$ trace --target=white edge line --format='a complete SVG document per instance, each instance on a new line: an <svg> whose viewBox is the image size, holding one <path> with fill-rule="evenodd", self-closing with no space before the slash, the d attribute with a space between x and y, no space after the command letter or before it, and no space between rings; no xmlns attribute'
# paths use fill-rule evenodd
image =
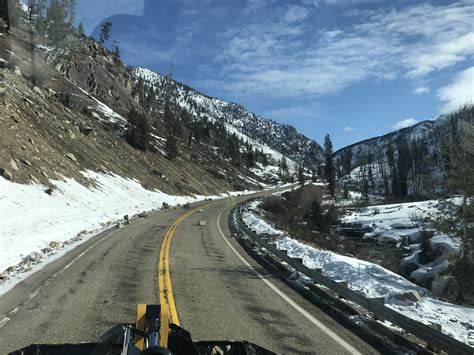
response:
<svg viewBox="0 0 474 355"><path fill-rule="evenodd" d="M26 305L44 288L52 281L58 276L71 266L78 260L92 249L108 237L113 234L114 230L102 237L91 245L77 256L61 269L52 275L40 285L40 286L27 296L27 299L21 305ZM20 306L9 312L7 317L6 317L0 321L0 330L11 320L13 315L15 315L18 311Z"/></svg>
<svg viewBox="0 0 474 355"><path fill-rule="evenodd" d="M232 245L227 239L224 234L220 226L220 220L221 216L226 209L223 209L219 214L217 218L217 224L220 234L223 239L238 258L257 275L258 278L260 279L271 289L284 300L309 321L319 328L338 343L352 354L362 354L341 338L335 333L327 327L320 321L313 316L305 310L289 297L280 290L271 282L267 279L254 268Z"/></svg>

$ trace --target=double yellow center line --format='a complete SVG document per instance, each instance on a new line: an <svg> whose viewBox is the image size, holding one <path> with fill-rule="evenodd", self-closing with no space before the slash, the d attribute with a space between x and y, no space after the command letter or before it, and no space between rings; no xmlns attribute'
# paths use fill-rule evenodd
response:
<svg viewBox="0 0 474 355"><path fill-rule="evenodd" d="M198 207L180 216L167 232L163 240L161 247L159 259L157 267L158 271L158 288L160 300L160 305L169 305L170 321L179 326L180 324L176 308L172 290L169 266L169 253L170 243L176 228L182 221L198 210Z"/></svg>

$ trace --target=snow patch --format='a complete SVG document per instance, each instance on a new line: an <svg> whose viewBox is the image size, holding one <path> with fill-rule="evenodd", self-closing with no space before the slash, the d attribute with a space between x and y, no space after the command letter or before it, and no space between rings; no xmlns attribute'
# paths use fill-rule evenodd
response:
<svg viewBox="0 0 474 355"><path fill-rule="evenodd" d="M441 324L443 333L452 336L458 340L469 344L469 334L474 326L474 309L443 302L432 297L431 292L376 264L328 251L315 248L292 238L285 232L277 229L258 216L258 206L261 201L255 201L248 205L247 210L243 212L242 217L245 224L259 234L271 235L275 237L278 249L287 250L289 257L302 258L305 266L312 269L321 268L323 275L335 280L346 281L351 289L362 293L368 297L384 297L387 306L413 319L428 325L435 323ZM394 295L415 291L421 295L422 299L417 302L399 300ZM452 246L445 238L440 237L437 241ZM393 210L400 211L399 207L392 206Z"/></svg>

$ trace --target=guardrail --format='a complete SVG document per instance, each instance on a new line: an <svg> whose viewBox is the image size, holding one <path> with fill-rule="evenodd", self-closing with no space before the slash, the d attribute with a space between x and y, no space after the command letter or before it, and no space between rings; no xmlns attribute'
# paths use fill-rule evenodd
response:
<svg viewBox="0 0 474 355"><path fill-rule="evenodd" d="M240 210L244 204L240 204L234 208L230 215L230 219L235 218L235 226L229 223L231 232L239 234L237 227L261 247L265 249L275 256L289 265L297 271L309 277L316 283L325 286L335 292L340 296L355 303L373 313L376 318L386 320L410 333L416 337L425 341L436 348L447 352L451 354L474 354L474 348L434 329L420 322L414 320L389 308L376 300L367 298L360 293L350 289L344 285L324 276L316 270L310 269L303 264L300 259L294 259L290 257L283 251L278 249L273 245L265 241L254 232L248 228L241 218Z"/></svg>

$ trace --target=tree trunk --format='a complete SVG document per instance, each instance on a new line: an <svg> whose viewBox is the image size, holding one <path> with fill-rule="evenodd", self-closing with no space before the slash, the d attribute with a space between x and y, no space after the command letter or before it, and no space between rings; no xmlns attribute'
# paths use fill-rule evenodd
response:
<svg viewBox="0 0 474 355"><path fill-rule="evenodd" d="M468 222L467 199L466 193L464 193L463 196L463 248L463 257L467 260L469 260L470 256L470 243L468 235Z"/></svg>

